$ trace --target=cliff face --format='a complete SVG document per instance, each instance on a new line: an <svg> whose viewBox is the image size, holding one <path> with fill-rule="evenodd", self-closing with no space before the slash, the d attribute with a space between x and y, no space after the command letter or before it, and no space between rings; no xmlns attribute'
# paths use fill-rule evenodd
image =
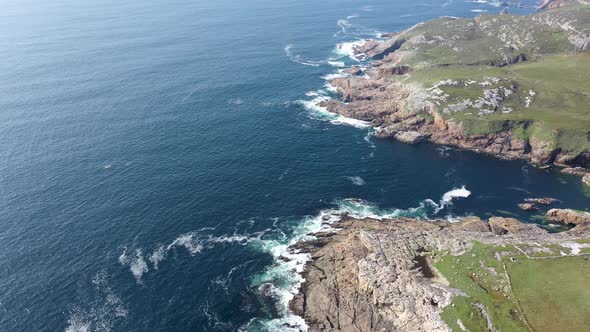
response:
<svg viewBox="0 0 590 332"><path fill-rule="evenodd" d="M590 44L590 6L582 2L569 4L528 16L500 15L484 15L471 20L447 17L419 24L382 42L370 41L355 50L360 57L374 59L370 68L350 70L347 77L334 79L330 82L342 97L342 101L329 101L322 104L330 111L349 117L372 122L378 136L394 138L411 144L426 139L439 144L446 144L511 159L522 159L541 164L553 163L590 168L590 117L586 112L590 99L590 55L587 51ZM558 6L553 1L546 6Z"/></svg>
<svg viewBox="0 0 590 332"><path fill-rule="evenodd" d="M306 280L300 293L291 303L292 310L306 320L310 331L450 331L449 326L441 318L441 314L451 303L455 296L466 296L462 290L451 287L448 280L433 267L432 253L447 252L454 256L465 254L473 245L473 241L504 246L514 243L537 243L538 247L524 248L524 253L532 255L547 242L548 249L588 234L585 224L565 233L549 234L535 225L523 224L511 218L491 218L487 223L477 218L467 218L455 224L439 221L425 221L402 218L385 221L347 219L338 224L339 231L327 234L319 234L318 239L297 245L295 249L312 253L312 261L307 265L304 275ZM497 322L488 317L490 309L480 303L476 303L480 312L492 330Z"/></svg>

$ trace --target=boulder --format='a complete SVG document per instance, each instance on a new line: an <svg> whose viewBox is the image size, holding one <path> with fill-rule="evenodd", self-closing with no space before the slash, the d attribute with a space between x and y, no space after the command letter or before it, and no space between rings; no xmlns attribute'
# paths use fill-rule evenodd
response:
<svg viewBox="0 0 590 332"><path fill-rule="evenodd" d="M590 185L590 173L587 173L583 178L582 180L584 184L588 185L589 187Z"/></svg>
<svg viewBox="0 0 590 332"><path fill-rule="evenodd" d="M355 76L358 76L362 74L363 72L362 68L355 66L352 67L348 69L344 70L344 74L345 73Z"/></svg>
<svg viewBox="0 0 590 332"><path fill-rule="evenodd" d="M568 224L578 225L588 223L590 223L590 213L582 211L575 210L569 209L551 209L545 214L549 220L563 223Z"/></svg>
<svg viewBox="0 0 590 332"><path fill-rule="evenodd" d="M534 211L539 209L533 204L529 203L521 203L523 204L518 204L518 207L522 209L522 210L529 211Z"/></svg>
<svg viewBox="0 0 590 332"><path fill-rule="evenodd" d="M415 144L421 141L425 138L422 134L416 131L406 131L404 132L399 132L394 135L395 139L402 142L411 144Z"/></svg>
<svg viewBox="0 0 590 332"><path fill-rule="evenodd" d="M525 233L532 232L539 232L539 229L535 225L522 223L516 219L512 218L496 217L490 217L488 223L492 232L498 235L511 234Z"/></svg>
<svg viewBox="0 0 590 332"><path fill-rule="evenodd" d="M549 205L560 201L554 198L545 197L543 198L527 198L523 201L525 201L525 203L534 204Z"/></svg>
<svg viewBox="0 0 590 332"><path fill-rule="evenodd" d="M585 176L587 173L585 168L579 167L569 167L561 170L562 173L567 174L579 176Z"/></svg>

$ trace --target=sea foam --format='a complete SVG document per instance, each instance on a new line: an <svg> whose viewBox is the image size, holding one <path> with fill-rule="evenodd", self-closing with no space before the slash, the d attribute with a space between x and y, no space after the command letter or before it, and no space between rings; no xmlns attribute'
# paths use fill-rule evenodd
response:
<svg viewBox="0 0 590 332"><path fill-rule="evenodd" d="M360 39L360 40L338 43L335 52L343 56L346 56L355 61L359 62L365 59L365 55L361 53L356 55L355 49L365 44L369 40L365 39Z"/></svg>
<svg viewBox="0 0 590 332"><path fill-rule="evenodd" d="M103 272L95 276L92 281L93 287L91 294L86 294L80 299L80 303L73 307L69 314L67 325L65 332L89 332L93 331L106 332L113 331L117 322L128 316L128 311L123 301L111 288L108 284L106 274Z"/></svg>

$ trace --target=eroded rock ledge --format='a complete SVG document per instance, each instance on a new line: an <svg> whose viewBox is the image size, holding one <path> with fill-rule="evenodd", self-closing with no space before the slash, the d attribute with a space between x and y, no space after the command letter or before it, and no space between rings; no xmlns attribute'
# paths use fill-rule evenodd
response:
<svg viewBox="0 0 590 332"><path fill-rule="evenodd" d="M443 221L427 221L404 218L383 221L367 219L361 220L346 218L335 226L338 230L334 232L317 234L317 239L296 245L293 249L309 252L312 257L304 272L305 282L300 292L292 301L290 306L294 313L304 317L311 331L450 331L449 327L440 319L440 313L460 291L449 287L449 283L436 271L427 253L442 251L457 255L467 252L476 240L484 244L545 243L551 245L588 237L590 228L588 224L580 224L566 232L551 234L533 224L524 224L515 219L494 217L487 222L475 217L468 217L454 224Z"/></svg>

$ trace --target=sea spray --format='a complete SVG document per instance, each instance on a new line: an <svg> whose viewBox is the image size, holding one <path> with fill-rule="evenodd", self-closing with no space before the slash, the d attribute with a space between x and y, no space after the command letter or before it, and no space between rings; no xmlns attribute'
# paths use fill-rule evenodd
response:
<svg viewBox="0 0 590 332"><path fill-rule="evenodd" d="M259 288L262 293L275 299L279 317L272 319L255 319L249 323L247 329L255 331L261 330L268 331L307 331L307 326L302 318L291 313L289 309L289 303L298 292L301 285L304 281L302 274L306 264L310 260L310 255L291 248L294 244L314 238L311 234L332 229L331 225L341 218L337 210L324 210L316 216L305 217L301 220L296 222L290 231L288 237L282 230L278 229L274 237L254 241L250 244L273 256L274 263L262 273L257 275L253 279L253 285Z"/></svg>
<svg viewBox="0 0 590 332"><path fill-rule="evenodd" d="M328 111L326 107L321 106L321 103L328 101L332 99L331 97L324 94L322 96L321 91L318 91L316 97L310 100L302 100L298 101L305 109L309 111L311 116L315 119L323 121L327 121L333 124L340 125L347 125L352 126L358 128L367 128L371 127L371 123L366 121L359 120L350 118L337 114Z"/></svg>
<svg viewBox="0 0 590 332"><path fill-rule="evenodd" d="M221 244L232 244L245 245L252 241L259 239L265 232L244 235L235 233L230 235L223 235L217 236L200 234L203 231L208 231L212 229L208 228L199 230L182 234L177 237L166 245L160 245L155 248L151 255L143 255L143 249L139 248L134 249L132 254L128 254L128 248L124 246L122 254L118 258L119 263L124 266L128 266L130 271L139 285L141 282L142 276L150 271L150 263L154 270L158 270L159 265L165 260L169 252L177 248L184 248L192 257L206 250Z"/></svg>

